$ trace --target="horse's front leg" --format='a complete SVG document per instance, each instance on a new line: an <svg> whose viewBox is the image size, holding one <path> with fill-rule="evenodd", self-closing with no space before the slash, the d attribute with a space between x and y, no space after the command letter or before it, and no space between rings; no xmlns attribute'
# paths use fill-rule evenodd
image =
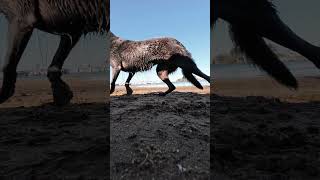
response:
<svg viewBox="0 0 320 180"><path fill-rule="evenodd" d="M23 53L33 32L33 26L31 25L27 25L20 22L15 21L11 21L10 23L9 21L8 32L7 49L4 66L3 69L3 78L2 87L0 91L0 103L3 103L13 95L15 90L15 86L17 75L16 69Z"/></svg>
<svg viewBox="0 0 320 180"><path fill-rule="evenodd" d="M73 97L73 94L68 85L61 79L62 73L62 68L65 61L68 56L73 48L79 40L81 36L79 33L78 35L68 36L61 36L59 47L55 55L51 64L48 69L48 73L47 76L51 83L52 92L53 92L54 103L59 106L65 105L68 104Z"/></svg>
<svg viewBox="0 0 320 180"><path fill-rule="evenodd" d="M115 88L115 84L118 77L120 73L121 69L121 68L119 65L118 67L112 68L112 80L111 84L110 93L111 94L114 92Z"/></svg>
<svg viewBox="0 0 320 180"><path fill-rule="evenodd" d="M125 83L126 91L127 91L127 95L132 95L133 91L130 87L130 82L133 77L135 73L136 72L129 72L128 78L127 79Z"/></svg>

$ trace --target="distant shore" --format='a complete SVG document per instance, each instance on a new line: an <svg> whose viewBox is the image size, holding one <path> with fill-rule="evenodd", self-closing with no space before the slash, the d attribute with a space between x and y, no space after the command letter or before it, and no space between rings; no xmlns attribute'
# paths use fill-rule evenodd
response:
<svg viewBox="0 0 320 180"><path fill-rule="evenodd" d="M301 77L297 78L300 87L296 90L289 89L279 84L279 83L268 77L259 77L257 78L248 78L232 80L233 79L226 79L222 80L216 79L212 85L211 84L213 94L217 94L223 96L245 97L246 96L261 96L274 98L278 98L284 101L293 102L301 102L316 101L320 101L320 77Z"/></svg>
<svg viewBox="0 0 320 180"><path fill-rule="evenodd" d="M191 85L189 86L178 86L175 92L191 92L201 94L207 94L211 93L223 96L233 96L237 97L256 96L275 97L285 101L294 102L320 101L320 77L298 77L299 86L299 90L292 90L285 87L276 82L272 79L268 77L255 77L253 78L225 79L215 79L211 87L204 85L204 90L201 90ZM40 105L46 103L52 102L52 97L50 84L47 79L33 80L21 80L17 80L16 91L13 97L8 100L8 102L1 104L0 107L10 107L25 106L27 107ZM67 78L66 80L74 92L74 97L71 103L101 102L105 102L108 98L107 86L108 82L101 80L82 80L78 78ZM135 95L136 94L142 94L162 92L166 91L168 87L142 87L131 85ZM110 96L117 96L126 94L125 86L116 86L116 91Z"/></svg>
<svg viewBox="0 0 320 180"><path fill-rule="evenodd" d="M50 84L47 79L18 79L16 86L16 90L14 96L10 98L6 103L0 104L0 108L9 107L18 107L22 106L26 107L37 106L44 104L53 102L52 94ZM102 79L94 80L82 79L78 77L72 78L69 77L64 79L69 85L74 94L74 98L72 99L71 103L79 104L84 103L100 103L105 102L109 100L108 96L109 94L107 85L109 81L101 80ZM134 91L134 94L142 94L162 92L168 90L164 83L164 87L141 87L133 85L131 86ZM201 90L191 85L192 86L185 86L177 87L176 92L192 92L202 94L208 94L210 90L209 86L204 86L204 90ZM126 93L124 86L116 86L116 91L112 96L122 95Z"/></svg>

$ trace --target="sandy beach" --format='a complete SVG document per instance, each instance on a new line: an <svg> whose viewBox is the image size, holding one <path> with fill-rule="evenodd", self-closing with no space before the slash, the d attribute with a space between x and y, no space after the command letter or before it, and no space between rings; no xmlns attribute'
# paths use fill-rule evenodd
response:
<svg viewBox="0 0 320 180"><path fill-rule="evenodd" d="M298 91L288 90L268 78L237 79L229 80L216 80L212 89L199 90L194 87L179 87L171 94L165 97L160 97L155 94L167 88L142 88L133 86L134 94L126 97L124 87L117 87L115 93L107 100L105 81L90 81L74 79L67 80L75 95L71 105L61 108L51 106L52 99L49 83L45 80L28 80L18 81L15 96L0 106L0 153L0 178L8 178L25 179L31 177L42 179L66 179L87 178L105 179L109 167L112 179L137 179L141 178L170 179L208 179L210 163L208 158L211 157L213 177L220 180L239 179L319 179L320 171L320 86L318 77L299 78L300 87ZM109 134L108 123L110 123L110 148L111 166L107 167L109 160L100 157L107 157L109 147L106 134ZM211 142L211 156L208 150ZM110 99L110 110L108 105Z"/></svg>
<svg viewBox="0 0 320 180"><path fill-rule="evenodd" d="M281 86L268 78L237 79L231 80L217 80L213 86L211 100L211 156L213 164L211 164L214 179L225 180L237 179L242 180L263 180L268 179L301 180L305 179L314 180L319 179L320 175L320 91L319 78L311 77L299 78L300 87L298 91L289 90Z"/></svg>
<svg viewBox="0 0 320 180"><path fill-rule="evenodd" d="M0 105L0 179L35 179L39 180L52 179L105 179L108 175L108 150L109 145L106 136L110 133L106 123L109 118L109 109L106 103L106 86L104 81L91 81L72 79L66 80L74 92L74 97L70 105L60 108L51 105L52 99L50 86L47 80L20 80L17 82L16 93L8 102Z"/></svg>
<svg viewBox="0 0 320 180"><path fill-rule="evenodd" d="M176 178L181 179L206 179L209 175L209 136L210 124L209 117L210 113L209 86L200 91L194 87L180 87L173 93L165 97L159 97L156 92L167 90L164 88L142 88L132 87L135 93L131 96L124 95L124 87L117 87L117 92L108 99L104 81L93 81L74 79L65 79L75 94L71 104L63 108L53 107L50 85L47 80L18 80L15 95L7 102L0 105L0 128L1 132L0 147L0 178L31 179L106 179L109 159L107 159L109 151L108 138L109 131L108 127L110 123L111 133L111 146L110 150L111 158L111 164L110 171L113 179L135 179L153 177L160 179ZM111 117L107 116L110 111Z"/></svg>
<svg viewBox="0 0 320 180"><path fill-rule="evenodd" d="M45 79L46 80L18 80L16 86L16 90L14 96L10 98L6 103L0 104L0 108L19 107L28 107L37 106L53 102L52 94L50 85L49 81ZM107 90L106 82L102 80L93 80L69 79L67 77L66 82L70 87L74 94L74 96L71 103L75 104L90 103L101 103L105 102L109 99L106 95L106 88Z"/></svg>
<svg viewBox="0 0 320 180"><path fill-rule="evenodd" d="M212 86L212 93L223 96L245 97L248 96L261 96L273 98L278 98L284 101L290 102L294 102L298 103L299 102L320 101L320 77L303 77L297 78L299 83L299 87L297 90L289 89L281 85L275 81L268 77L257 77L257 78L229 79L215 80Z"/></svg>
<svg viewBox="0 0 320 180"><path fill-rule="evenodd" d="M209 148L210 136L210 103L209 86L203 90L199 90L194 87L179 87L172 93L162 98L155 93L166 90L166 88L143 88L131 87L134 91L134 95L130 96L122 95L126 93L123 87L117 87L115 94L111 96L110 109L111 116L110 131L111 147L110 151L111 157L111 179L209 179L209 169L210 165L209 158L210 152Z"/></svg>

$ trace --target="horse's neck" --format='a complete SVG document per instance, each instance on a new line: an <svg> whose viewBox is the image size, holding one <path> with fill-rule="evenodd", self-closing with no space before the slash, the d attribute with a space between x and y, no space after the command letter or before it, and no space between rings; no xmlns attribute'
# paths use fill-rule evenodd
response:
<svg viewBox="0 0 320 180"><path fill-rule="evenodd" d="M112 41L117 39L121 39L120 38L111 32L109 33L110 35L110 40Z"/></svg>
<svg viewBox="0 0 320 180"><path fill-rule="evenodd" d="M111 47L111 51L113 51L117 49L119 49L117 48L121 46L121 44L125 41L121 39L122 38L112 36L110 37Z"/></svg>
<svg viewBox="0 0 320 180"><path fill-rule="evenodd" d="M116 45L122 43L124 40L125 42L125 40L115 35L111 32L110 33L110 40L112 45Z"/></svg>

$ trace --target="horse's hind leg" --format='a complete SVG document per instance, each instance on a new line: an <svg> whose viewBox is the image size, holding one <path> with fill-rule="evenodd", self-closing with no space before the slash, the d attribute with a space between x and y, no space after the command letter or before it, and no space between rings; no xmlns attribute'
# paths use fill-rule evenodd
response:
<svg viewBox="0 0 320 180"><path fill-rule="evenodd" d="M5 59L5 63L3 69L3 78L2 87L0 93L0 103L4 102L8 99L14 94L15 86L17 75L16 71L18 64L25 49L32 34L33 29L32 25L29 25L23 26L23 23L13 21L9 23L8 36L8 46L7 53Z"/></svg>
<svg viewBox="0 0 320 180"><path fill-rule="evenodd" d="M175 56L177 57L172 57L174 58L173 61L176 65L182 69L182 72L185 78L195 86L200 89L203 89L202 84L201 86L200 82L192 75L195 74L203 78L209 82L210 84L210 77L205 74L199 69L195 63L190 57L180 56Z"/></svg>
<svg viewBox="0 0 320 180"><path fill-rule="evenodd" d="M191 71L194 75L195 74L203 78L209 82L210 84L210 76L209 76L205 74L197 67L195 63L194 62L194 67L193 65Z"/></svg>
<svg viewBox="0 0 320 180"><path fill-rule="evenodd" d="M279 17L275 12L271 12L268 11L264 12L264 16L255 22L253 23L257 24L254 27L257 32L264 37L269 39L287 48L297 52L307 58L311 61L316 65L316 67L320 68L320 48L313 45L308 42L300 37L291 30Z"/></svg>
<svg viewBox="0 0 320 180"><path fill-rule="evenodd" d="M166 92L158 94L162 96L168 95L167 94L172 92L176 88L169 79L168 75L175 70L172 69L176 69L176 67L172 67L171 70L168 65L162 64L158 64L157 68L156 69L158 77L165 83L166 83L169 89Z"/></svg>
<svg viewBox="0 0 320 180"><path fill-rule="evenodd" d="M125 84L126 89L127 93L127 95L131 95L133 92L133 90L129 87L130 83L131 80L135 73L133 72L129 72L129 74Z"/></svg>
<svg viewBox="0 0 320 180"><path fill-rule="evenodd" d="M48 69L48 73L47 76L51 83L51 86L53 94L55 104L60 106L65 105L69 103L73 96L73 94L68 85L61 79L62 73L62 69L64 62L68 56L71 51L78 41L80 37L80 34L76 35L70 36L61 36L59 47L55 55L51 64Z"/></svg>

